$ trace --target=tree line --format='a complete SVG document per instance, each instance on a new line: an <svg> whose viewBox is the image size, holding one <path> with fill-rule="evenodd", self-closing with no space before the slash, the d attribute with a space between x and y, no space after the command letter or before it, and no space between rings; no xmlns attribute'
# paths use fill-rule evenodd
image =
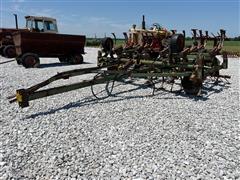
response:
<svg viewBox="0 0 240 180"><path fill-rule="evenodd" d="M229 37L225 40L227 41L240 41L240 36L238 36L231 38ZM188 40L192 40L192 37L187 37L184 39Z"/></svg>

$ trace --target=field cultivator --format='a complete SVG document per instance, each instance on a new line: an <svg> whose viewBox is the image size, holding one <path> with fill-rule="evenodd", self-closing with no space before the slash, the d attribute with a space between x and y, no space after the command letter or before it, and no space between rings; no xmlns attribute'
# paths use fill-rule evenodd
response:
<svg viewBox="0 0 240 180"><path fill-rule="evenodd" d="M98 52L97 63L96 67L81 69L77 69L60 73L52 77L45 81L26 89L20 89L16 91L16 95L10 97L10 103L18 101L20 107L25 107L29 106L29 101L86 87L90 86L93 94L96 98L100 98L93 88L98 84L105 84L105 91L107 95L111 97L116 81L123 81L129 78L132 82L136 79L142 78L146 80L145 85L153 89L153 95L156 89L162 89L165 82L169 83L173 86L175 82L180 81L181 89L187 94L199 96L201 95L203 84L206 79L210 76L217 83L220 78L226 79L231 77L226 75L220 75L220 69L228 69L228 58L225 52L221 53L225 36L225 30L220 30L219 36L210 37L206 31L204 36L200 29L198 36L196 28L192 30L193 34L193 42L191 46L185 48L185 31L181 34L177 34L174 29L170 32L156 24L149 31L145 27L145 22L143 17L142 29L137 29L134 24L128 34L124 33L126 42L124 46L118 47L114 47L114 40L108 37L102 40L102 48ZM92 74L93 78L76 83L42 90L40 89L56 80L67 79L74 76L84 75L87 74ZM214 45L212 49L206 49L206 43L210 40L214 40ZM156 86L160 82L160 88Z"/></svg>

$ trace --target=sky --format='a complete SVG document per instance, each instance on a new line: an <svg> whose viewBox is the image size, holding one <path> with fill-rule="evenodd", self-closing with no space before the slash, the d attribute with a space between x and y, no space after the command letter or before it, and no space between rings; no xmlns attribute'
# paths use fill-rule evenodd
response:
<svg viewBox="0 0 240 180"><path fill-rule="evenodd" d="M158 23L162 26L170 30L175 29L179 31L186 30L187 35L189 36L192 28L207 30L211 33L216 34L220 28L226 29L228 37L240 36L240 0L155 0L0 0L0 27L15 27L15 23L13 13L18 14L19 27L25 27L25 21L24 16L28 15L45 16L53 17L57 19L59 32L67 34L82 34L88 37L102 37L110 35L112 32L116 33L118 38L123 38L122 33L128 31L132 24L135 24L141 27L142 15L145 15L146 23L147 27L151 27L152 23Z"/></svg>

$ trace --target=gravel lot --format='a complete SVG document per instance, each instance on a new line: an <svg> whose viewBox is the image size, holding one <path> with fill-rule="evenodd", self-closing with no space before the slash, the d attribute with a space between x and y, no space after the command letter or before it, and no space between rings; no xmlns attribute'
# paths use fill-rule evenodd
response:
<svg viewBox="0 0 240 180"><path fill-rule="evenodd" d="M146 88L139 89L138 86L118 84L114 91L115 96L99 101L92 97L90 87L30 102L30 108L20 109L17 104L9 104L7 98L14 93L16 89L28 87L46 79L49 77L65 70L95 66L96 61L97 49L93 48L86 48L85 64L76 66L59 64L57 59L41 59L41 68L35 69L26 69L15 62L0 64L1 97L0 102L0 179L136 179L240 179L240 146L239 105L239 59L229 59L229 69L221 73L231 75L230 84L222 83L216 86L205 84L203 97L199 98L186 96L182 93L170 93L163 91L158 91L154 97L148 97L153 90ZM63 80L52 84L51 86L75 82L80 79L76 77L68 80ZM8 61L1 57L0 62Z"/></svg>

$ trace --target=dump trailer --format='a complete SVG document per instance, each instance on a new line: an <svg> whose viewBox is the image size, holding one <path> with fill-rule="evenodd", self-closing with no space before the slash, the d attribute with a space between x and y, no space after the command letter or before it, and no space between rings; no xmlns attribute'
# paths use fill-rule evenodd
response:
<svg viewBox="0 0 240 180"><path fill-rule="evenodd" d="M1 55L7 58L12 58L16 57L16 54L14 44L12 37L12 33L19 31L29 31L26 29L22 29L6 28L0 28L0 55Z"/></svg>
<svg viewBox="0 0 240 180"><path fill-rule="evenodd" d="M55 57L59 58L60 62L64 62L72 64L81 64L83 61L84 48L86 40L86 37L82 35L78 35L56 34L48 33L26 32L19 32L21 31L13 33L13 40L15 45L17 58L18 63L23 65L25 68L37 67L40 63L39 57Z"/></svg>
<svg viewBox="0 0 240 180"><path fill-rule="evenodd" d="M19 29L18 26L18 21L17 16L18 15L14 14L15 18L16 28L0 28L0 55L1 55L6 58L12 58L16 57L16 55L14 43L12 35L15 32L29 32L48 33L54 33L52 34L58 33L58 31L56 19L48 17L30 16L25 16L26 24L27 25L23 28Z"/></svg>

